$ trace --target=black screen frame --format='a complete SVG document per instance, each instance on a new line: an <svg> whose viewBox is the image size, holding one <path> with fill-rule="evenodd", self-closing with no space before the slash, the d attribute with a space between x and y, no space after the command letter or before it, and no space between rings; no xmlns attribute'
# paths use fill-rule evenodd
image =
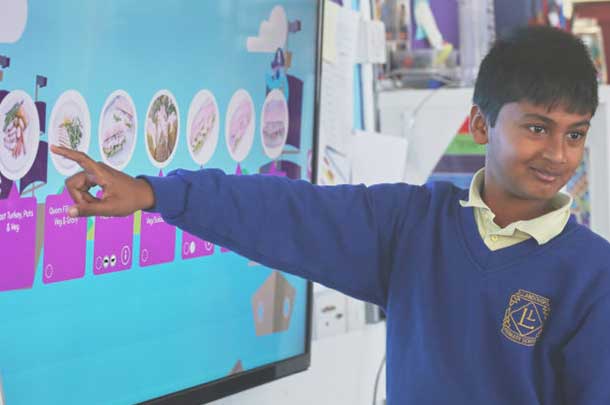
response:
<svg viewBox="0 0 610 405"><path fill-rule="evenodd" d="M297 373L305 371L311 366L311 348L313 292L313 285L311 281L307 281L307 303L305 349L304 353L290 358L258 367L254 369L242 372L160 397L142 402L140 404L153 405L200 405L232 395L276 380ZM311 181L315 184L317 177L317 172L319 133L319 111L320 107L322 59L322 32L324 9L324 0L312 0L317 8L316 15L315 84L314 96L312 156L311 160L312 176Z"/></svg>

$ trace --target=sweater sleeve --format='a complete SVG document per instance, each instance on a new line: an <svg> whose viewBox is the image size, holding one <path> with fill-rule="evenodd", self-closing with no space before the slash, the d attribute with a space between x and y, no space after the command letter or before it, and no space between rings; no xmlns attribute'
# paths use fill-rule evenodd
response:
<svg viewBox="0 0 610 405"><path fill-rule="evenodd" d="M565 346L563 350L563 369L561 374L563 391L566 404L585 405L610 404L610 294L606 294L593 305L580 325L577 331Z"/></svg>
<svg viewBox="0 0 610 405"><path fill-rule="evenodd" d="M261 175L238 176L225 174L218 170L208 169L197 171L176 170L165 177L141 176L150 183L155 195L156 205L151 211L159 212L165 221L203 239L223 246L264 265L309 279L363 300L385 307L395 242L406 227L405 220L409 200L415 187L403 184L366 187L349 185L328 187L316 186L304 181Z"/></svg>

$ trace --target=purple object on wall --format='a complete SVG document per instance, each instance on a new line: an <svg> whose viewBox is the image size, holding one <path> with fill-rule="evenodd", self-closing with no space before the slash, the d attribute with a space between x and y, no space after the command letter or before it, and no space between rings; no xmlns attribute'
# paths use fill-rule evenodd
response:
<svg viewBox="0 0 610 405"><path fill-rule="evenodd" d="M2 101L9 93L8 91L4 90L0 90L0 102L2 102Z"/></svg>
<svg viewBox="0 0 610 405"><path fill-rule="evenodd" d="M441 172L444 173L474 173L485 166L485 155L444 155L437 164L433 171L435 173Z"/></svg>
<svg viewBox="0 0 610 405"><path fill-rule="evenodd" d="M273 161L268 164L264 165L259 171L260 174L279 177L285 177L287 176L285 172L278 168L277 162Z"/></svg>
<svg viewBox="0 0 610 405"><path fill-rule="evenodd" d="M36 157L32 166L26 174L20 181L20 192L22 195L26 189L31 185L37 182L46 183L47 181L48 153L48 143L44 141L40 141Z"/></svg>
<svg viewBox="0 0 610 405"><path fill-rule="evenodd" d="M15 185L8 190L12 190L8 199L0 201L0 264L0 291L5 291L32 287L35 275L36 225L37 203L35 198L20 198Z"/></svg>
<svg viewBox="0 0 610 405"><path fill-rule="evenodd" d="M513 0L509 1L503 0L495 0L494 4L495 16L495 24L496 32L498 37L503 37L509 33L515 28L528 25L529 20L536 16L536 8L534 0Z"/></svg>
<svg viewBox="0 0 610 405"><path fill-rule="evenodd" d="M134 219L133 214L125 217L95 217L95 224L94 248L93 265L93 271L95 275L110 273L129 269L132 267L133 237L133 229ZM102 198L102 193L100 190L95 197Z"/></svg>
<svg viewBox="0 0 610 405"><path fill-rule="evenodd" d="M203 240L185 231L183 232L181 248L182 254L182 259L191 259L206 256L213 255L215 250L215 246L211 243Z"/></svg>
<svg viewBox="0 0 610 405"><path fill-rule="evenodd" d="M47 77L39 75L37 75L36 78L36 85L40 87L46 87L47 85L48 80Z"/></svg>
<svg viewBox="0 0 610 405"><path fill-rule="evenodd" d="M301 31L302 28L300 20L290 21L288 28L289 33L295 33Z"/></svg>
<svg viewBox="0 0 610 405"><path fill-rule="evenodd" d="M288 102L289 118L287 141L286 143L293 146L298 149L301 144L301 127L302 115L303 93L303 81L291 75L287 75L289 86L289 98Z"/></svg>
<svg viewBox="0 0 610 405"><path fill-rule="evenodd" d="M13 181L6 178L0 173L0 200L5 199L8 197L13 185Z"/></svg>
<svg viewBox="0 0 610 405"><path fill-rule="evenodd" d="M40 130L42 133L46 132L46 102L36 101L35 104L38 114L39 118Z"/></svg>
<svg viewBox="0 0 610 405"><path fill-rule="evenodd" d="M43 283L52 283L84 277L86 264L87 230L87 218L72 218L68 216L68 208L74 203L65 187L63 192L59 195L49 195L46 200L45 209L44 240Z"/></svg>
<svg viewBox="0 0 610 405"><path fill-rule="evenodd" d="M297 164L291 161L284 160L280 160L276 162L270 162L264 165L259 169L259 173L263 174L267 174L271 172L273 167L274 163L276 164L276 171L280 172L285 174L285 176L291 179L301 179L301 167Z"/></svg>
<svg viewBox="0 0 610 405"><path fill-rule="evenodd" d="M140 250L140 258L139 263L141 267L167 263L174 261L175 255L176 228L166 223L158 213L154 213L142 212L141 223Z"/></svg>
<svg viewBox="0 0 610 405"><path fill-rule="evenodd" d="M451 43L455 49L459 47L458 3L458 0L430 0L430 7L433 15L434 15L438 28L442 35L444 41ZM431 48L427 40L427 39L420 40L416 39L417 26L414 15L414 10L413 8L412 17L412 45L413 49ZM412 2L414 8L415 1Z"/></svg>
<svg viewBox="0 0 610 405"><path fill-rule="evenodd" d="M175 256L176 228L166 223L158 213L142 212L141 220L140 245L139 263L141 267L149 266L164 263L168 263L174 261ZM158 176L164 176L161 170Z"/></svg>
<svg viewBox="0 0 610 405"><path fill-rule="evenodd" d="M288 178L295 179L301 179L301 166L291 161L280 161L279 164L280 170L281 170L287 173Z"/></svg>

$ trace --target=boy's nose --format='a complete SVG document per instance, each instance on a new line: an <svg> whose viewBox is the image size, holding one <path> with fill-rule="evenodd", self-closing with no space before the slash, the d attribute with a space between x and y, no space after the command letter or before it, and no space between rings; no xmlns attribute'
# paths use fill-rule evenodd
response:
<svg viewBox="0 0 610 405"><path fill-rule="evenodd" d="M556 164L562 164L567 162L566 147L566 142L563 136L554 135L548 137L548 141L543 152L543 157L548 160Z"/></svg>

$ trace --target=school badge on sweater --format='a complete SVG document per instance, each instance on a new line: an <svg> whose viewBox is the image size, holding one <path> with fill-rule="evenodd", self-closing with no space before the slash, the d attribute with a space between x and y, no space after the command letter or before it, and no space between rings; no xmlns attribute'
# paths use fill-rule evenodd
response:
<svg viewBox="0 0 610 405"><path fill-rule="evenodd" d="M501 332L506 337L512 341L525 346L534 346L543 329L544 323L549 316L550 308L550 299L521 289L510 297L508 309L506 309Z"/></svg>

